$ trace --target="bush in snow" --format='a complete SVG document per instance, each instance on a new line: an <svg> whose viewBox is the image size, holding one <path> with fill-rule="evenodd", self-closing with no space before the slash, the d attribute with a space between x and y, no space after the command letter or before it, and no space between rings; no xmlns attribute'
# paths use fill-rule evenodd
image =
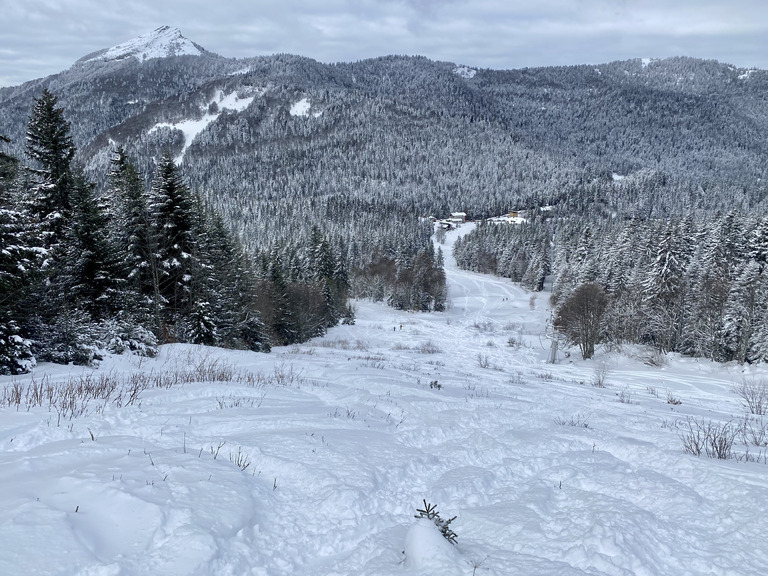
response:
<svg viewBox="0 0 768 576"><path fill-rule="evenodd" d="M603 319L609 300L603 288L595 283L585 283L575 289L559 307L555 316L555 326L564 333L569 343L578 345L584 360L594 357L595 347L602 339Z"/></svg>
<svg viewBox="0 0 768 576"><path fill-rule="evenodd" d="M156 336L148 329L130 320L119 318L114 320L108 320L101 323L99 327L99 339L108 352L116 354L122 354L126 352L131 352L139 356L156 357L158 342Z"/></svg>
<svg viewBox="0 0 768 576"><path fill-rule="evenodd" d="M450 528L450 524L456 519L456 516L446 520L440 517L439 513L436 509L436 505L429 504L423 499L424 509L418 509L415 518L425 518L434 522L440 531L444 538L452 544L456 544L457 534Z"/></svg>
<svg viewBox="0 0 768 576"><path fill-rule="evenodd" d="M98 352L99 348L98 329L92 322L89 316L86 312L76 309L64 309L49 322L45 322L40 318L33 320L33 347L36 357L42 361L48 361L60 364L90 365L96 360L102 360Z"/></svg>
<svg viewBox="0 0 768 576"><path fill-rule="evenodd" d="M749 379L745 378L740 384L734 385L734 392L742 398L751 414L760 415L764 415L768 414L768 381L764 380Z"/></svg>
<svg viewBox="0 0 768 576"><path fill-rule="evenodd" d="M733 457L732 446L739 432L739 427L731 423L717 423L710 421L699 420L689 417L687 421L687 430L680 433L685 452L699 457L704 452L709 458L728 459Z"/></svg>

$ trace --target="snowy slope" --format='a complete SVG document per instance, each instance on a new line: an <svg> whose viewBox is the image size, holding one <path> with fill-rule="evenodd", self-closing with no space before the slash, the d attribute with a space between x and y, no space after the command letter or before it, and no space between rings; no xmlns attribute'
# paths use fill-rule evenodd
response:
<svg viewBox="0 0 768 576"><path fill-rule="evenodd" d="M151 133L161 128L179 129L184 135L184 144L181 151L173 160L177 165L182 163L187 149L192 143L196 137L220 116L222 110L228 110L240 112L246 109L254 99L254 96L239 98L236 92L225 95L223 91L219 90L216 97L201 109L202 115L199 119L191 119L173 123L159 123L152 127L147 133ZM216 113L209 112L211 103L216 103Z"/></svg>
<svg viewBox="0 0 768 576"><path fill-rule="evenodd" d="M756 575L766 574L768 467L763 463L711 459L684 454L679 436L688 416L722 421L744 413L731 387L741 376L740 367L671 357L661 369L644 365L640 348L586 362L561 356L558 365L545 364L548 348L544 294L531 303L531 295L505 280L458 270L450 255L450 242L471 226L449 233L445 249L450 308L443 314L402 313L378 304L359 302L357 324L335 328L324 338L264 355L184 345L166 346L156 360L110 356L97 371L41 364L32 377L0 379L5 392L0 421L0 573L106 576L151 574L298 575ZM83 376L126 378L131 374L181 376L197 367L199 376L145 388L131 405L128 390L119 402L91 401L83 415L34 405L34 388ZM458 536L456 547L448 544L430 522L413 518L423 499L436 505L443 519L458 516L451 526ZM601 363L608 367L605 389L588 385ZM12 400L15 386L22 398L17 406ZM667 404L667 392L683 404Z"/></svg>
<svg viewBox="0 0 768 576"><path fill-rule="evenodd" d="M203 53L199 46L184 37L179 29L167 26L162 26L149 33L141 35L124 43L115 46L85 60L102 60L106 61L126 59L132 57L142 62L149 59L186 55L199 55Z"/></svg>

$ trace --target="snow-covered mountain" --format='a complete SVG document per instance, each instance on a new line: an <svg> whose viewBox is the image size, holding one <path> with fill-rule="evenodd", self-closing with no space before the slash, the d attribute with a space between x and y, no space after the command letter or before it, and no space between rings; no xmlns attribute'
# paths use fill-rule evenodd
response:
<svg viewBox="0 0 768 576"><path fill-rule="evenodd" d="M326 225L335 219L342 228L351 213L378 219L401 208L413 215L444 215L459 209L474 217L493 216L526 207L550 204L570 215L575 209L615 215L676 214L695 208L709 213L756 206L766 196L768 141L768 72L737 69L722 63L686 58L640 59L594 65L511 70L482 70L416 57L389 56L356 62L327 65L307 58L285 54L242 59L226 58L210 53L167 27L89 57L57 75L0 91L0 128L14 143L4 148L23 158L26 127L35 96L48 87L61 102L88 177L105 189L111 148L121 144L143 174L151 175L163 150L183 161L185 178L257 248L277 241L265 221L276 222L285 238L297 237L296 222ZM222 93L248 106L226 109L215 102ZM695 203L676 201L681 189L696 195Z"/></svg>
<svg viewBox="0 0 768 576"><path fill-rule="evenodd" d="M177 28L166 26L162 26L149 33L141 35L128 41L85 57L78 62L86 62L94 60L110 61L134 58L141 62L151 59L187 55L198 56L204 54L204 49L182 35L181 31Z"/></svg>

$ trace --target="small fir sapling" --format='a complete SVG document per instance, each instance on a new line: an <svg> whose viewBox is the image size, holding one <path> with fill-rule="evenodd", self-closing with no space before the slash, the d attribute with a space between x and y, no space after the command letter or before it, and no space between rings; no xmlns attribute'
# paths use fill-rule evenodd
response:
<svg viewBox="0 0 768 576"><path fill-rule="evenodd" d="M428 504L424 498L423 503L424 505L423 509L417 509L418 514L413 517L418 518L426 518L433 521L440 531L444 538L452 544L456 544L457 534L450 528L450 524L456 519L456 516L446 520L441 518L436 508L436 505Z"/></svg>

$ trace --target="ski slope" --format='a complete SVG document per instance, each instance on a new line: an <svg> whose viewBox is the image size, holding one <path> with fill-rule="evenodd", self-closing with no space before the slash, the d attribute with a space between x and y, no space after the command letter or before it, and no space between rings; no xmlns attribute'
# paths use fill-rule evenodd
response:
<svg viewBox="0 0 768 576"><path fill-rule="evenodd" d="M548 353L546 294L533 296L507 280L456 269L449 247L471 224L449 234L444 250L449 287L447 312L438 314L402 313L378 303L357 302L357 324L334 328L324 337L302 345L275 349L269 355L185 345L164 346L156 359L108 356L97 370L40 364L32 375L0 378L6 401L0 412L0 574L106 576L151 575L467 575L756 576L766 574L768 464L697 457L684 453L680 436L689 416L724 421L742 417L745 409L731 388L746 371L763 378L766 370L669 356L661 368L645 365L646 349L631 348L585 361L560 353L557 364L545 364ZM132 373L154 382L161 375L184 375L196 370L200 377L144 388L135 402L91 401L80 416L60 418L61 408L10 402L14 389L28 391L32 383L57 385L103 376L124 382ZM424 502L433 503L458 536L456 546L449 544L430 521L413 517ZM604 366L605 388L589 385ZM668 395L683 403L667 404Z"/></svg>

